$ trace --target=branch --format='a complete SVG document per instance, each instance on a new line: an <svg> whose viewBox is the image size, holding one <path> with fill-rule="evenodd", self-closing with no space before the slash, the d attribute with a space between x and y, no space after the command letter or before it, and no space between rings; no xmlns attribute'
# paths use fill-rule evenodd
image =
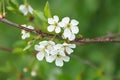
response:
<svg viewBox="0 0 120 80"><path fill-rule="evenodd" d="M0 50L7 51L8 52L12 52L12 49L11 48L1 47L0 46Z"/></svg>
<svg viewBox="0 0 120 80"><path fill-rule="evenodd" d="M112 38L120 36L120 33L116 34L110 34L106 36L100 37L93 39L84 39L76 38L76 40L72 42L81 44L90 43L98 43L111 42L115 42L120 43L120 39L114 39ZM40 35L43 37L52 37L55 35L49 34L48 34L39 30L40 31L38 31L34 29L30 29L15 23L8 20L4 18L0 18L0 21L4 23L12 26L26 31L31 32L35 34Z"/></svg>
<svg viewBox="0 0 120 80"><path fill-rule="evenodd" d="M4 23L12 26L13 27L15 27L26 31L31 32L35 34L40 35L44 37L48 36L49 37L53 36L53 35L45 33L39 30L40 31L38 31L34 29L30 29L26 27L20 25L10 21L5 18L0 18L0 21Z"/></svg>
<svg viewBox="0 0 120 80"><path fill-rule="evenodd" d="M84 59L79 56L72 54L69 56L79 61L80 62L81 62L86 65L87 65L96 70L97 70L101 69L93 63L89 61ZM120 77L117 76L109 73L103 70L102 72L101 70L101 74L109 77L115 80L120 80Z"/></svg>

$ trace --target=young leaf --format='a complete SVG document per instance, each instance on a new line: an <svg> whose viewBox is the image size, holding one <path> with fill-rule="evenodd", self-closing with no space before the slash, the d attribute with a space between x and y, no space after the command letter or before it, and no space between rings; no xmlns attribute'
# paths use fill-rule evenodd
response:
<svg viewBox="0 0 120 80"><path fill-rule="evenodd" d="M44 8L44 15L48 18L52 17L51 16L50 8L49 3L47 0L45 7Z"/></svg>
<svg viewBox="0 0 120 80"><path fill-rule="evenodd" d="M34 10L34 15L38 17L39 19L43 21L47 21L47 20L44 15L43 12L42 12L38 10Z"/></svg>

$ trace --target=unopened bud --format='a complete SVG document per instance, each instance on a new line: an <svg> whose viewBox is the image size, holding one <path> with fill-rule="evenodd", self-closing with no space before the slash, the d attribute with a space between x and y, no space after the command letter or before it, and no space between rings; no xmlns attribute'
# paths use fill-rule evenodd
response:
<svg viewBox="0 0 120 80"><path fill-rule="evenodd" d="M3 18L1 13L0 15L0 19L2 19Z"/></svg>
<svg viewBox="0 0 120 80"><path fill-rule="evenodd" d="M2 17L5 18L6 17L6 13L3 13Z"/></svg>
<svg viewBox="0 0 120 80"><path fill-rule="evenodd" d="M23 67L23 72L27 72L28 70L29 69L25 67L24 69Z"/></svg>
<svg viewBox="0 0 120 80"><path fill-rule="evenodd" d="M31 73L31 76L34 77L37 75L36 71L33 70Z"/></svg>

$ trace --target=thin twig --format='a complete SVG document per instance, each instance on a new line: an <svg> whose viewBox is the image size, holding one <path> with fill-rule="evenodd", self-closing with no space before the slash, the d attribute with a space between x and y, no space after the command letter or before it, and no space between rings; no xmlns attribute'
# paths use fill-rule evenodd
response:
<svg viewBox="0 0 120 80"><path fill-rule="evenodd" d="M79 61L85 64L86 65L87 65L96 70L97 70L101 69L93 63L89 61L84 59L79 56L72 54L69 56L71 57L78 60ZM111 79L116 80L120 80L120 78L117 76L109 73L103 70L101 73L103 75L109 76Z"/></svg>
<svg viewBox="0 0 120 80"><path fill-rule="evenodd" d="M53 36L53 35L45 33L39 30L40 31L38 31L34 29L30 29L21 25L15 23L10 21L5 18L1 18L0 21L4 23L12 26L13 27L15 27L29 32L33 32L32 33L40 35L44 37L48 36L49 37Z"/></svg>
<svg viewBox="0 0 120 80"><path fill-rule="evenodd" d="M78 60L83 63L97 70L98 68L96 65L89 61L84 59L79 56L72 54L69 56L71 57Z"/></svg>
<svg viewBox="0 0 120 80"><path fill-rule="evenodd" d="M1 47L0 46L0 50L10 52L12 52L12 49L11 48Z"/></svg>
<svg viewBox="0 0 120 80"><path fill-rule="evenodd" d="M114 39L112 38L120 36L120 33L116 33L118 34L110 34L106 36L96 38L92 39L82 39L78 38L74 41L73 42L82 44L89 43L100 43L109 42L113 42L120 43L120 39ZM43 32L39 30L40 31L38 31L34 29L30 29L15 23L8 20L4 18L0 18L0 21L4 23L12 26L26 31L31 32L35 34L41 35L43 37L53 37L54 35Z"/></svg>

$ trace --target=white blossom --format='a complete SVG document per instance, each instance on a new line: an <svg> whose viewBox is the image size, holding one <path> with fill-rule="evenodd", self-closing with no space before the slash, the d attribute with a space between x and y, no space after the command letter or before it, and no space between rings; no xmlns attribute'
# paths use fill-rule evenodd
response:
<svg viewBox="0 0 120 80"><path fill-rule="evenodd" d="M50 24L47 29L48 29L49 33L50 32L56 31L54 32L59 33L61 32L61 27L59 25L59 17L57 16L53 16L53 18L48 18L48 23Z"/></svg>
<svg viewBox="0 0 120 80"><path fill-rule="evenodd" d="M64 17L66 18L63 18L61 22L60 21L59 25L64 28L63 36L62 34L63 39L67 39L71 41L73 41L75 38L75 33L76 35L79 31L79 29L77 25L80 23L78 21L73 19L72 18L71 22L69 17Z"/></svg>
<svg viewBox="0 0 120 80"><path fill-rule="evenodd" d="M34 77L37 75L36 71L33 70L31 73L31 76Z"/></svg>
<svg viewBox="0 0 120 80"><path fill-rule="evenodd" d="M23 5L23 4L19 6L19 9L25 16L29 13L33 14L31 13L33 13L33 9L30 5L26 4L28 5Z"/></svg>
<svg viewBox="0 0 120 80"><path fill-rule="evenodd" d="M50 53L52 49L53 51L53 46L56 44L52 41L43 41L41 42L37 45L35 45L35 50L38 51L37 56L36 54L37 59L41 61L41 59L42 61L44 57L48 57L49 55L49 51Z"/></svg>
<svg viewBox="0 0 120 80"><path fill-rule="evenodd" d="M62 67L64 64L64 62L62 61L68 62L70 59L70 57L62 54L58 51L55 51L57 52L53 55L48 56L46 60L48 61L46 62L50 62L50 63L54 61L55 61L56 66Z"/></svg>
<svg viewBox="0 0 120 80"><path fill-rule="evenodd" d="M64 43L62 44L57 44L54 46L54 50L51 51L51 55L46 58L46 61L51 63L51 62L55 61L56 66L58 66L62 67L64 63L63 62L63 61L68 62L70 60L69 56L66 55L73 53L72 52L74 51L70 48L74 48L77 46L74 44L70 44Z"/></svg>
<svg viewBox="0 0 120 80"><path fill-rule="evenodd" d="M26 66L24 69L23 67L23 72L28 72L28 68Z"/></svg>
<svg viewBox="0 0 120 80"><path fill-rule="evenodd" d="M21 31L22 37L21 35L22 39L25 39L30 37L30 33L24 30ZM30 29L34 29L34 27L30 26L32 25L26 26L28 25L21 25Z"/></svg>

